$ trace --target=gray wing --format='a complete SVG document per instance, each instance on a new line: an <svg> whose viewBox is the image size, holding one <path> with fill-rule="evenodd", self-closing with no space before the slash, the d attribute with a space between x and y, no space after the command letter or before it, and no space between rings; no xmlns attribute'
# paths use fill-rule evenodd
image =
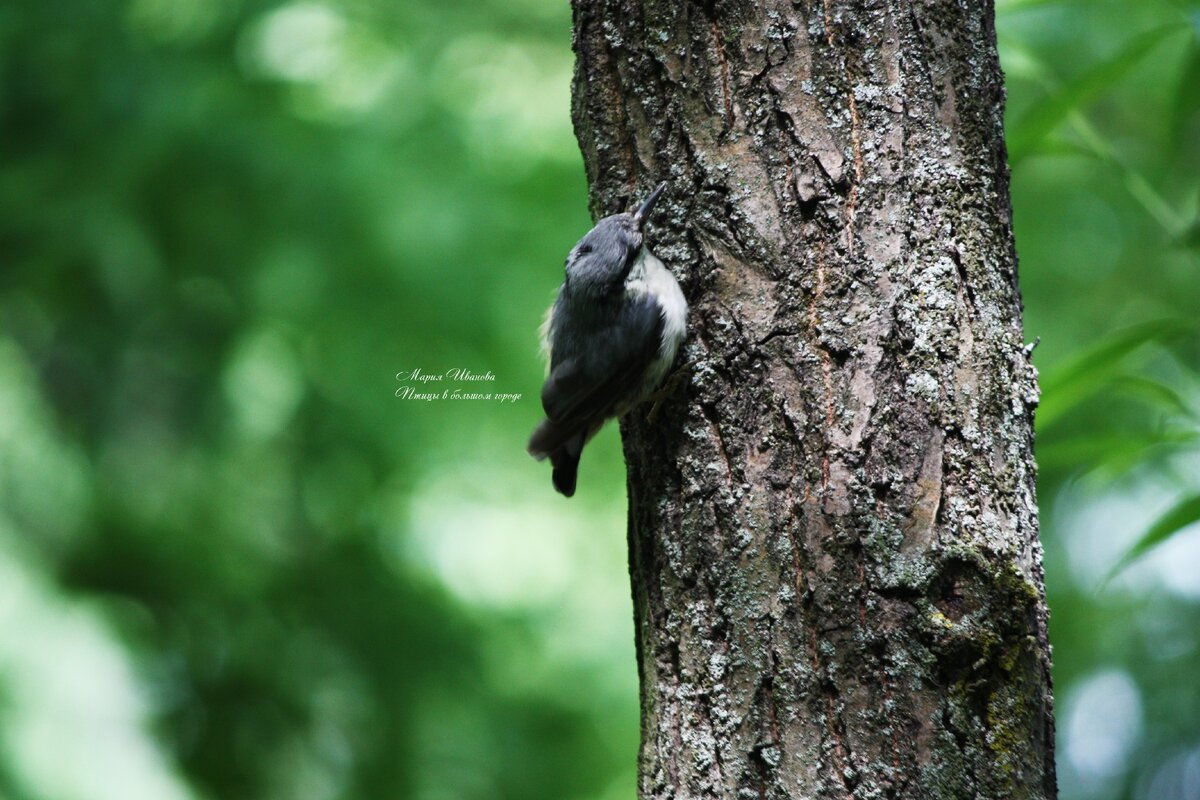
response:
<svg viewBox="0 0 1200 800"><path fill-rule="evenodd" d="M646 296L636 300L626 299L611 320L584 335L579 331L556 330L550 372L541 394L542 404L548 418L565 439L612 415L622 402L632 399L641 386L646 369L660 350L663 325L661 308L652 297Z"/></svg>

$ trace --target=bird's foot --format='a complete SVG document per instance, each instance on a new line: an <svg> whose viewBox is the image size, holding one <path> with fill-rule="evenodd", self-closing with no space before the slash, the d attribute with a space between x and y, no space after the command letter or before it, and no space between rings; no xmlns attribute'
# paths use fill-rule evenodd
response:
<svg viewBox="0 0 1200 800"><path fill-rule="evenodd" d="M663 404L677 389L679 385L694 362L690 361L682 365L670 374L659 389L651 394L647 399L653 401L651 408L647 415L647 421L654 423Z"/></svg>

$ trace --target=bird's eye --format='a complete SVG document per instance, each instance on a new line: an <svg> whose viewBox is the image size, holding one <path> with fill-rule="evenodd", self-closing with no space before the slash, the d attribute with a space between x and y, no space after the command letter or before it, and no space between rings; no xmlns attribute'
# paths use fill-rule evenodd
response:
<svg viewBox="0 0 1200 800"><path fill-rule="evenodd" d="M579 246L577 250L577 255L585 255L591 252L592 250L591 246L585 244Z"/></svg>

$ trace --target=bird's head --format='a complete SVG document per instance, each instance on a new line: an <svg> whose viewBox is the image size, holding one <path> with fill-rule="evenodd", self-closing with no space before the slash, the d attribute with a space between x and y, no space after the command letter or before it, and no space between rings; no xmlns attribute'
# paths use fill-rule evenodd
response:
<svg viewBox="0 0 1200 800"><path fill-rule="evenodd" d="M665 182L659 185L636 211L611 215L603 218L573 247L567 258L566 269L568 281L574 285L600 288L610 286L628 273L629 266L644 243L643 225L666 186Z"/></svg>

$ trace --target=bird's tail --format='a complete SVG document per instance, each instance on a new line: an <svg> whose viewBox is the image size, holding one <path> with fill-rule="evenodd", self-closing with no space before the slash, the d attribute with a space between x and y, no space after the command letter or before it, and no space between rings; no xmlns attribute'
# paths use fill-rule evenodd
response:
<svg viewBox="0 0 1200 800"><path fill-rule="evenodd" d="M552 482L557 491L567 497L573 496L576 489L578 467L583 447L588 437L588 431L571 432L557 426L551 421L547 419L542 421L532 434L527 449L539 461L549 457L552 465Z"/></svg>
<svg viewBox="0 0 1200 800"><path fill-rule="evenodd" d="M557 492L569 498L574 495L576 488L578 469L582 447L582 435L579 435L565 446L551 454L552 472L552 482Z"/></svg>

